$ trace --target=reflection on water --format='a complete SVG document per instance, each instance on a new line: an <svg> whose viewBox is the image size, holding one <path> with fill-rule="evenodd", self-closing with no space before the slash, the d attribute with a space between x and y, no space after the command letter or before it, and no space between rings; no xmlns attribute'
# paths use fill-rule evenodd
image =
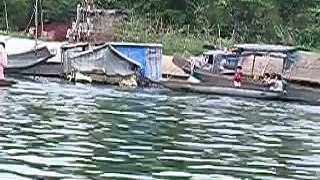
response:
<svg viewBox="0 0 320 180"><path fill-rule="evenodd" d="M8 89L1 89L0 135L0 179L33 179L37 177L44 177L56 179L190 179L194 180L219 179L320 179L320 134L319 107L305 106L275 102L229 98L225 97L221 98L191 94L175 93L159 90L153 90L121 91L106 87L95 87L84 85L71 85L48 81L41 83L20 80L18 84Z"/></svg>

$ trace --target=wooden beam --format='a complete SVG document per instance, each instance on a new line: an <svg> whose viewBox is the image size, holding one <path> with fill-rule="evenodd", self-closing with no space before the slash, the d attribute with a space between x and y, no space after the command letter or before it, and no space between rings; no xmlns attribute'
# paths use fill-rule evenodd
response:
<svg viewBox="0 0 320 180"><path fill-rule="evenodd" d="M285 58L283 58L282 71L282 75L284 72L285 64L287 63L288 59L287 60L288 56L288 53L287 53Z"/></svg>
<svg viewBox="0 0 320 180"><path fill-rule="evenodd" d="M43 37L44 33L44 29L43 14L43 2L44 1L40 0L40 10L41 18L40 16L41 26L41 37L43 40L44 35Z"/></svg>
<svg viewBox="0 0 320 180"><path fill-rule="evenodd" d="M256 54L254 52L254 57L252 66L251 75L254 76L254 71L256 59Z"/></svg>
<svg viewBox="0 0 320 180"><path fill-rule="evenodd" d="M5 14L6 28L6 34L10 33L9 32L8 16L7 9L7 5L6 0L4 0L4 4Z"/></svg>
<svg viewBox="0 0 320 180"><path fill-rule="evenodd" d="M38 39L38 0L36 0L35 3L35 42L36 40L35 49L36 49L38 42L37 43Z"/></svg>

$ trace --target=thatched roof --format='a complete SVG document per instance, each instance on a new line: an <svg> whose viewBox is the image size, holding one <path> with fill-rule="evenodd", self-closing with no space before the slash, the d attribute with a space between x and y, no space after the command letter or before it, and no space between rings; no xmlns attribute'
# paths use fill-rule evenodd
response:
<svg viewBox="0 0 320 180"><path fill-rule="evenodd" d="M299 48L291 46L274 45L260 44L238 44L233 46L241 51L261 52L269 52L284 53L288 53L293 52L299 50Z"/></svg>

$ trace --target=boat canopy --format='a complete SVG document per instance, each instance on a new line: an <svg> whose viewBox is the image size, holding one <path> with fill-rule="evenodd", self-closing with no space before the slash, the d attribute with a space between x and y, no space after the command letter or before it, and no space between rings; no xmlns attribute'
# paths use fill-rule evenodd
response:
<svg viewBox="0 0 320 180"><path fill-rule="evenodd" d="M297 47L289 46L277 45L259 44L238 44L233 46L238 49L243 52L243 51L256 52L262 52L285 53L291 53L299 50L299 48Z"/></svg>
<svg viewBox="0 0 320 180"><path fill-rule="evenodd" d="M218 72L221 67L222 66L227 69L235 69L238 65L238 64L241 59L240 54L229 51L219 50L211 50L204 52L202 56L203 61L207 64L211 64L213 66L212 71L214 72Z"/></svg>
<svg viewBox="0 0 320 180"><path fill-rule="evenodd" d="M243 56L247 56L254 55L252 69L252 73L253 75L254 65L255 67L256 56L264 56L282 59L283 63L282 71L290 69L294 63L298 61L300 58L298 54L294 53L301 49L300 48L291 46L276 45L260 44L236 44L238 45L234 45L234 48L241 52L242 57Z"/></svg>

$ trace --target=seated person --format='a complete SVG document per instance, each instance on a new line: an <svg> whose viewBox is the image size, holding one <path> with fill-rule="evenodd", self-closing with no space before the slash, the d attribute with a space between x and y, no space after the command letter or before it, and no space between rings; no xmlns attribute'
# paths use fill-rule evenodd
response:
<svg viewBox="0 0 320 180"><path fill-rule="evenodd" d="M276 74L278 75L273 76L275 75L271 76L272 77L270 81L268 81L268 83L270 86L270 90L279 92L283 92L284 90L283 85L284 87L282 77L280 74Z"/></svg>
<svg viewBox="0 0 320 180"><path fill-rule="evenodd" d="M271 75L269 73L265 73L263 78L263 82L267 82L266 83L270 81L271 79Z"/></svg>

